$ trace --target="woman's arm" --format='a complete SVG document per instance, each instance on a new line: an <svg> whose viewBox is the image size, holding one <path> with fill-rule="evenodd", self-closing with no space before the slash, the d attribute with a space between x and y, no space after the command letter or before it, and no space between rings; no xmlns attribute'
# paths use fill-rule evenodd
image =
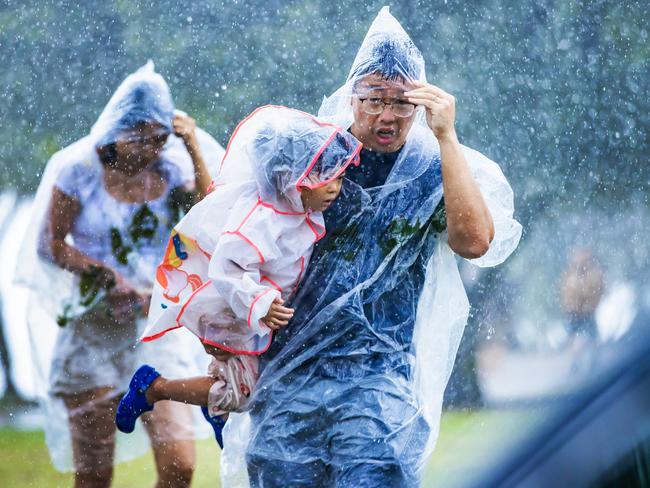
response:
<svg viewBox="0 0 650 488"><path fill-rule="evenodd" d="M81 275L90 271L93 267L99 271L100 275L99 279L107 285L111 282L115 282L115 274L102 263L91 258L66 242L65 239L72 229L81 209L81 205L77 199L54 187L52 191L52 197L50 205L46 241L49 246L44 250L46 254L49 250L49 256L55 264L73 273Z"/></svg>
<svg viewBox="0 0 650 488"><path fill-rule="evenodd" d="M194 201L198 202L207 194L207 190L211 182L211 178L201 152L196 135L196 125L195 120L187 115L177 113L174 118L173 123L174 133L182 139L188 152L190 155L193 163L196 185L194 192Z"/></svg>
<svg viewBox="0 0 650 488"><path fill-rule="evenodd" d="M81 209L81 205L77 199L54 187L50 207L46 242L50 245L43 251L51 253L47 257L60 267L78 275L90 275L97 285L108 290L108 298L114 313L117 317L130 318L137 303L141 302L145 304L149 298L138 295L132 287L124 278L103 263L91 258L66 242L65 239L72 229Z"/></svg>

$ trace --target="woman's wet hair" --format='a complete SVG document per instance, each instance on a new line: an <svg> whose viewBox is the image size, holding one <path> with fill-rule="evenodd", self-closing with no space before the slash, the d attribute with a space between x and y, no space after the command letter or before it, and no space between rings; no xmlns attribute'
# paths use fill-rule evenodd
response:
<svg viewBox="0 0 650 488"><path fill-rule="evenodd" d="M107 108L98 121L99 126L92 129L102 133L98 139L98 145L107 145L115 142L126 132L153 124L159 126L161 134L168 134L172 133L173 104L169 93L158 84L153 81L145 79L137 79L131 81L126 87L120 90L119 97L111 104Z"/></svg>
<svg viewBox="0 0 650 488"><path fill-rule="evenodd" d="M143 81L137 84L119 103L118 109L122 108L123 112L117 122L117 127L130 128L136 128L140 125L145 125L152 122L157 122L162 117L166 115L162 113L167 110L167 107L161 107L158 91L155 86Z"/></svg>

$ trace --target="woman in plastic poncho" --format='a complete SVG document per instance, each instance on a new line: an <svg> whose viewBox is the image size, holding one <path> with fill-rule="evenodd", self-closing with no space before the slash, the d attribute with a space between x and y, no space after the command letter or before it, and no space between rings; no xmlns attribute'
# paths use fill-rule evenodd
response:
<svg viewBox="0 0 650 488"><path fill-rule="evenodd" d="M344 182L342 194L326 216L327 236L319 243L297 297L290 303L296 314L287 328L279 332L266 358L248 417L234 414L225 427L222 470L224 486L232 486L242 459L236 455L245 450L250 484L258 487L301 486L374 487L410 487L418 485L422 468L435 444L443 393L468 314L468 303L458 272L454 252L482 266L492 266L504 260L517 245L522 229L513 218L512 191L497 165L480 154L460 145L455 137L453 97L426 82L422 55L386 7L373 23L356 58L346 84L324 102L318 115L332 117L335 124L347 128L364 144L359 171Z"/></svg>
<svg viewBox="0 0 650 488"><path fill-rule="evenodd" d="M170 90L151 62L123 81L87 137L58 152L49 162L35 202L34 235L26 237L35 255L22 257L22 279L37 292L31 308L41 312L37 319L30 309L30 327L37 344L44 337L46 320L54 318L60 326L50 365L42 365L48 378L48 391L44 398L47 439L55 466L65 469L71 447L76 486L109 486L112 478L116 440L114 423L115 409L137 364L151 361L172 376L187 376L199 371L191 361L193 352L183 348L183 341L134 347L142 330L156 266L161 258L169 231L192 201L205 195L210 179L196 136L213 145L206 157L218 157L219 145L195 127L192 119L178 113L175 117ZM190 406L168 403L144 420L153 449L159 477L157 486L189 486L194 468L193 418ZM56 424L67 424L70 437ZM135 456L133 452L120 454L118 458Z"/></svg>

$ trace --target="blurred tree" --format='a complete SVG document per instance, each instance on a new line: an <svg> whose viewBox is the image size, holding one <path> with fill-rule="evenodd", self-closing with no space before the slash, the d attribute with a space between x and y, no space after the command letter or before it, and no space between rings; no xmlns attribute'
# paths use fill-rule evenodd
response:
<svg viewBox="0 0 650 488"><path fill-rule="evenodd" d="M4 130L0 137L0 184L33 191L47 157L56 149L85 134L121 78L151 57L168 79L178 106L196 115L200 123L224 142L237 121L261 103L282 103L315 112L322 97L341 84L370 21L381 5L382 1L325 3L312 0L231 2L149 2L101 1L75 2L46 0L41 2L5 2L0 5L0 89L4 103L0 107ZM431 2L409 1L393 9L424 53L430 79L456 95L459 101L459 131L465 142L482 150L501 163L514 182L524 221L544 210L555 200L573 197L576 190L584 200L607 202L613 191L648 191L649 167L641 163L648 150L648 101L646 76L648 72L647 10L642 2L580 1L505 2L485 0L471 4L455 0Z"/></svg>

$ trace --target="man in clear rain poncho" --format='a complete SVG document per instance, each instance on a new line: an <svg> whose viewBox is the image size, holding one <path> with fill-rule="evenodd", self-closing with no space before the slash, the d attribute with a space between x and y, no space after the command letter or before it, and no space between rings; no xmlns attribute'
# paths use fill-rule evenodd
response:
<svg viewBox="0 0 650 488"><path fill-rule="evenodd" d="M327 236L319 243L297 296L290 304L296 311L290 326L280 332L263 360L262 372L248 415L233 415L224 431L225 449L222 458L222 480L225 487L249 483L258 487L296 486L416 486L437 438L443 395L470 307L459 275L454 252L480 266L494 266L505 260L518 244L522 228L513 218L513 194L498 165L476 152L459 144L454 131L454 98L426 82L423 57L400 25L384 7L372 25L356 57L345 85L324 101L318 114L349 130L364 144L360 168L344 182L342 193L326 217ZM241 456L245 452L249 479L241 474Z"/></svg>

